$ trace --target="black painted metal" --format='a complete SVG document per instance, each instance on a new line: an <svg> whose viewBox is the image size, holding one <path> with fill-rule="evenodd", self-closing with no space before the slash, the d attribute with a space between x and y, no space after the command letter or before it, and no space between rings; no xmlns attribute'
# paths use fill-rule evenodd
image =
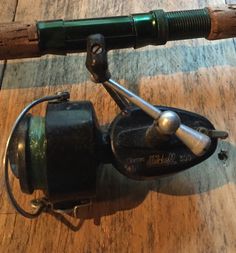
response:
<svg viewBox="0 0 236 253"><path fill-rule="evenodd" d="M174 135L165 140L160 140L158 134L156 137L154 132L151 139L147 134L147 130L153 124L153 119L141 110L134 107L131 111L129 115L119 114L111 125L110 131L112 150L115 157L114 162L114 166L123 174L133 179L143 180L146 179L151 179L176 173L191 167L205 160L215 152L217 145L217 139L212 139L211 145L206 154L200 158L196 156L180 141ZM197 114L190 112L174 108L157 106L162 111L168 110L176 112L181 119L182 123L194 129L201 127L211 130L215 127L205 118Z"/></svg>
<svg viewBox="0 0 236 253"><path fill-rule="evenodd" d="M96 188L96 180L97 168L100 162L97 150L101 139L101 134L99 131L92 103L84 101L86 102L75 102L49 103L47 108L46 119L46 129L47 149L46 153L47 157L47 185L45 191L49 199L54 202L63 201L83 199L91 198L95 196Z"/></svg>

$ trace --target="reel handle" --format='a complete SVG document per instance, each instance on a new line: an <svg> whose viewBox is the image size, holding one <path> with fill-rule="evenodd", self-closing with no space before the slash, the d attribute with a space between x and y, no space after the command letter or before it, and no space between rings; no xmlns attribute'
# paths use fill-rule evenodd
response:
<svg viewBox="0 0 236 253"><path fill-rule="evenodd" d="M87 46L87 53L86 66L89 71L92 75L93 79L96 83L103 83L104 87L108 88L109 93L112 94L113 99L116 101L120 98L123 101L128 101L132 103L141 109L154 119L155 123L154 125L157 129L158 132L162 135L170 135L174 134L197 156L203 156L211 144L211 140L208 136L182 124L180 119L178 115L171 111L162 112L152 105L110 78L111 76L108 67L107 51L106 49L104 36L100 34L96 34L88 37ZM125 102L123 105L126 106Z"/></svg>
<svg viewBox="0 0 236 253"><path fill-rule="evenodd" d="M201 156L205 154L209 147L211 143L211 139L206 135L195 130L181 123L179 116L175 113L171 111L162 112L149 103L133 93L117 83L114 80L110 79L106 81L106 85L113 89L118 93L123 96L128 100L141 109L149 115L156 121L154 125L155 125L158 131L159 132L164 135L170 135L175 134L191 151L193 153L197 156Z"/></svg>

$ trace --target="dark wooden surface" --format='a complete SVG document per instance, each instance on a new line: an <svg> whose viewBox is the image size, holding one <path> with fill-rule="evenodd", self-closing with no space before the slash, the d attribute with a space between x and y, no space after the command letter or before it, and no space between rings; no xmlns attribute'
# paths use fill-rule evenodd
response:
<svg viewBox="0 0 236 253"><path fill-rule="evenodd" d="M217 152L207 161L189 170L174 176L150 182L135 182L126 178L108 166L101 169L99 176L97 202L92 206L79 210L77 219L69 218L74 225L74 231L49 215L42 215L39 219L31 221L16 214L7 199L3 184L3 173L1 168L0 175L0 252L86 252L135 252L163 252L213 252L236 252L236 188L235 184L236 176L236 123L235 89L236 81L236 45L233 39L213 42L200 39L188 41L173 42L161 47L148 47L135 51L131 49L108 53L113 77L152 103L183 108L197 112L209 118L218 129L227 130L230 137L219 145ZM101 125L109 123L119 111L102 86L91 83L84 65L85 54L65 56L47 56L39 59L13 60L0 63L0 158L2 162L4 147L12 124L23 107L36 98L63 90L70 90L73 100L91 100L94 104ZM225 4L220 0L169 1L141 0L133 1L97 0L79 1L60 0L54 1L0 0L0 21L26 21L62 18L70 19L124 14L147 11L160 8L167 10L188 9L217 4ZM26 205L31 198L21 195L15 181L14 183L16 194L22 203ZM216 154L222 149L227 152L229 158L221 162ZM42 113L44 106L38 106L32 113Z"/></svg>

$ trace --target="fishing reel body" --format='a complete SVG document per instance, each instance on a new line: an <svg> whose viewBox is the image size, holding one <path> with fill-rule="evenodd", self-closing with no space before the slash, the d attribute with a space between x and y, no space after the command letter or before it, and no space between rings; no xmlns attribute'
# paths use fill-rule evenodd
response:
<svg viewBox="0 0 236 253"><path fill-rule="evenodd" d="M111 123L109 127L99 127L93 105L88 101L69 101L69 93L63 92L56 95L42 98L34 101L24 109L16 121L9 138L5 155L5 178L8 194L15 208L26 217L31 218L37 217L41 212L50 206L51 210L72 210L81 205L90 203L96 195L97 172L102 164L111 164L122 174L132 179L139 180L147 180L176 173L191 167L205 160L215 152L217 145L218 138L226 138L228 134L220 131L216 131L210 121L197 114L179 109L152 105L111 79L111 75L108 69L107 51L104 36L100 34L88 36L86 66L92 76L94 82L101 83L122 111ZM10 189L8 170L8 161L9 159L13 174L19 179L22 192L30 194L39 189L44 191L45 198L33 202L37 210L33 213L28 213L19 206ZM33 116L27 112L34 106L43 102L48 102L45 117Z"/></svg>
<svg viewBox="0 0 236 253"><path fill-rule="evenodd" d="M165 140L159 140L155 133L149 133L149 129L152 124L152 118L144 113L141 109L133 106L128 114L120 113L107 128L99 127L93 106L89 101L80 101L76 102L66 101L48 102L45 118L27 114L20 123L11 141L9 154L11 166L14 174L19 178L21 189L24 193L32 194L37 189L43 190L47 199L59 209L72 208L91 201L96 195L96 183L98 170L102 164L110 163L122 174L136 180L147 180L176 173L200 163L214 153L217 146L217 139L213 138L207 153L200 157L195 155L179 140L173 136ZM200 129L214 130L213 125L205 118L197 114L178 109L165 107L156 107L162 111L170 110L175 111L186 125L195 129Z"/></svg>

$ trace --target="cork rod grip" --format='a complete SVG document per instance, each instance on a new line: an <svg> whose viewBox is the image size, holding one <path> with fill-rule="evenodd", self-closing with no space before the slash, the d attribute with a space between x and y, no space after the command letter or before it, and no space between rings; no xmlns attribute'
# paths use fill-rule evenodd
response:
<svg viewBox="0 0 236 253"><path fill-rule="evenodd" d="M13 22L7 23L0 24L0 59L11 59L31 57L35 57L40 56L40 51L38 45L38 38L36 24L26 24L19 22Z"/></svg>
<svg viewBox="0 0 236 253"><path fill-rule="evenodd" d="M225 5L218 7L209 7L208 9L211 20L211 31L208 37L206 38L209 40L216 40L221 39L232 38L236 37L236 4L232 5Z"/></svg>

